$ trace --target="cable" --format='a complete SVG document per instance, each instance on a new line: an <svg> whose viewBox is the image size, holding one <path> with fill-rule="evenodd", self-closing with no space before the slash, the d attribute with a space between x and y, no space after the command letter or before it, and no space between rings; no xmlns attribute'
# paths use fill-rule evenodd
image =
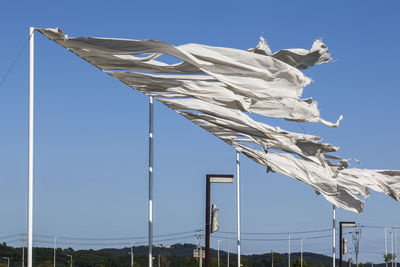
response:
<svg viewBox="0 0 400 267"><path fill-rule="evenodd" d="M119 238L91 238L73 237L63 236L59 236L58 239L67 240L78 240L83 241L87 240L92 241L90 240L97 241L95 240L104 241L108 241L106 240L112 241L125 240L144 239L148 238L148 236L125 237ZM192 233L197 232L194 230L190 231L189 231L174 233L167 234L153 235L153 237L163 237L174 236ZM44 235L34 235L38 237L50 238L54 238L54 236Z"/></svg>
<svg viewBox="0 0 400 267"><path fill-rule="evenodd" d="M145 236L126 237L116 238L88 238L82 237L60 236L56 236L59 240L82 241L105 241L101 244L114 244L112 243L106 243L106 241L117 241L145 239L149 237ZM154 235L155 238L159 237L163 237L178 236L174 238L160 240L160 241L176 239L182 238L186 238L188 236L180 237L180 235L184 235L198 232L198 230L187 231L174 233ZM288 238L244 238L241 240L258 241L287 241ZM244 232L243 235L279 235L288 234L289 232L278 232L274 233L270 232L259 233L251 232ZM300 234L315 233L331 231L333 229L321 229L319 230L314 230L302 231L290 232L292 234ZM331 237L331 235L325 235L321 236L301 237L290 238L291 240L312 239L320 238ZM34 234L35 237L52 239L55 237L51 235ZM0 239L7 239L19 236L23 237L26 234L15 234L13 235L0 237ZM219 231L219 233L224 234L235 234L236 232ZM224 239L227 237L219 236L212 236L213 238L216 237ZM349 232L345 232L342 234L350 234L354 232L350 231ZM69 243L74 243L73 241ZM121 242L117 244L122 244Z"/></svg>
<svg viewBox="0 0 400 267"><path fill-rule="evenodd" d="M299 231L295 232L274 232L276 233L270 232L259 233L251 232L241 232L241 234L246 235L284 235L284 234L286 235L290 233L291 234L301 234L310 233L325 232L333 230L331 229L321 229L319 230ZM232 234L236 234L236 232L228 232L220 231L220 233Z"/></svg>
<svg viewBox="0 0 400 267"><path fill-rule="evenodd" d="M386 228L391 229L400 229L400 227L396 226L388 226L390 227L386 226L369 226L361 225L362 228L371 228L382 229Z"/></svg>
<svg viewBox="0 0 400 267"><path fill-rule="evenodd" d="M19 234L17 234L5 236L0 237L0 241L2 239L6 239L13 238L18 236L22 237L26 235L22 233Z"/></svg>
<svg viewBox="0 0 400 267"><path fill-rule="evenodd" d="M368 251L359 251L359 253L370 254L377 254L382 255L383 253L382 252Z"/></svg>
<svg viewBox="0 0 400 267"><path fill-rule="evenodd" d="M23 240L19 238L17 239L7 240L6 244L9 243L7 244L19 241L21 241Z"/></svg>
<svg viewBox="0 0 400 267"><path fill-rule="evenodd" d="M25 42L23 46L19 52L18 53L16 57L9 68L6 73L2 79L0 83L0 89L1 87L7 78L17 61L25 48L27 44L32 36L33 33L29 35L29 37Z"/></svg>
<svg viewBox="0 0 400 267"><path fill-rule="evenodd" d="M255 241L288 241L289 239L287 238L268 239L262 238L259 239L255 238L243 238L240 240ZM291 241L302 240L307 240L323 238L332 237L332 235L322 235L324 236L320 236L302 237L292 238L290 239ZM218 236L212 236L212 238L217 238L226 239L226 237ZM353 232L346 232L342 234L348 234ZM335 236L339 236L338 232Z"/></svg>
<svg viewBox="0 0 400 267"><path fill-rule="evenodd" d="M58 245L70 245L89 246L107 246L114 245L112 246L122 245L126 245L130 243L125 242L104 243L91 243L83 242L85 243L79 242L57 242ZM154 242L159 242L172 240L181 239L193 238L195 236L193 235L187 235L189 236L185 236L179 237L166 239L154 240ZM35 240L34 243L52 244L54 243L50 241L40 240ZM141 242L137 242L137 244L144 244L148 242L146 241L139 241Z"/></svg>

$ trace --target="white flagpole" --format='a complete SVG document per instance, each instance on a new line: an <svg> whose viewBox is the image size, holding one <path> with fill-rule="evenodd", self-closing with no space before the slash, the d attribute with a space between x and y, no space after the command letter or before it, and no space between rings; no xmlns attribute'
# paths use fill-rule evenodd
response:
<svg viewBox="0 0 400 267"><path fill-rule="evenodd" d="M241 220L240 213L240 168L239 153L240 152L236 151L236 175L237 179L236 183L237 189L236 187L237 203L237 249L238 265L236 266L240 267L241 265L241 248L240 229L240 218Z"/></svg>
<svg viewBox="0 0 400 267"><path fill-rule="evenodd" d="M332 266L335 267L336 261L336 255L335 251L336 249L335 245L336 237L336 232L335 228L336 222L335 205L333 205L333 220L332 237L332 244L333 248L332 253Z"/></svg>
<svg viewBox="0 0 400 267"><path fill-rule="evenodd" d="M148 238L149 254L149 267L153 266L152 252L153 238L153 202L152 204L153 198L153 96L150 96L149 101L149 207L148 205L149 211L148 209L149 215L149 223L148 228L149 234Z"/></svg>
<svg viewBox="0 0 400 267"><path fill-rule="evenodd" d="M34 162L34 34L35 28L30 26L30 34L29 63L29 110L28 149L28 232L27 244L28 246L28 267L32 267L32 259L33 237L33 192L34 176L33 178Z"/></svg>

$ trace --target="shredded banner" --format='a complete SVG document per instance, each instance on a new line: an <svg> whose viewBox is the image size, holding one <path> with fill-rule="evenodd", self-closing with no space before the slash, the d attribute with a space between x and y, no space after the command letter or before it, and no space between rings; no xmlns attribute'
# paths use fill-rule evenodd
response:
<svg viewBox="0 0 400 267"><path fill-rule="evenodd" d="M291 132L255 120L248 115L252 113L299 122L318 122L330 127L338 127L342 116L335 122L330 122L321 118L317 103L310 98L302 100L303 89L312 81L299 70L326 63L332 60L327 47L320 39L315 40L310 50L302 49L284 49L273 53L265 39L261 37L258 46L246 50L191 44L176 46L156 40L138 40L107 38L83 37L70 38L58 28L54 29L37 29L44 35L103 71L136 90L155 97L161 102L230 145L254 161L266 167L268 171L280 173L303 182L314 188L316 192L338 207L355 212L362 212L365 203L361 198L369 197L369 189L387 194L400 202L400 171L386 170L368 170L348 168L348 161L330 153L339 151L338 147L325 143L317 136ZM176 64L168 64L159 60L161 55L168 55L182 60Z"/></svg>

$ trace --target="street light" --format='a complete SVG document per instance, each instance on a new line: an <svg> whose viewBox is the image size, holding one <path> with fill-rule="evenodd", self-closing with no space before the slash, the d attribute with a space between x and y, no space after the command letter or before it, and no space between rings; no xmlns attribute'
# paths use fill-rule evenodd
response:
<svg viewBox="0 0 400 267"><path fill-rule="evenodd" d="M7 260L7 267L9 267L10 262L10 258L6 257L2 257L2 258Z"/></svg>
<svg viewBox="0 0 400 267"><path fill-rule="evenodd" d="M340 231L340 261L339 263L340 267L342 267L342 263L343 247L342 228L345 227L355 227L356 225L356 223L354 222L341 222L339 223L340 227L339 229Z"/></svg>
<svg viewBox="0 0 400 267"><path fill-rule="evenodd" d="M219 240L217 241L218 243L218 255L217 253L218 257L218 267L220 267L220 242L225 240Z"/></svg>
<svg viewBox="0 0 400 267"><path fill-rule="evenodd" d="M73 256L68 254L67 255L69 258L70 256L70 267L74 266L72 264L72 260Z"/></svg>
<svg viewBox="0 0 400 267"><path fill-rule="evenodd" d="M206 238L205 259L205 267L209 267L210 257L210 199L211 183L233 183L233 175L225 174L207 174L206 177L206 209L205 226Z"/></svg>

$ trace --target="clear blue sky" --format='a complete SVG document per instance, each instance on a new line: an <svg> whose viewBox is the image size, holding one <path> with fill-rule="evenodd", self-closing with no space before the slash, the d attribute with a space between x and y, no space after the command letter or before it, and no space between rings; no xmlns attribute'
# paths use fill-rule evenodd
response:
<svg viewBox="0 0 400 267"><path fill-rule="evenodd" d="M305 71L315 82L304 89L304 97L311 96L318 101L323 118L333 121L342 113L345 119L337 130L316 124L302 124L307 133L323 136L325 141L341 147L340 156L355 157L362 162L360 167L375 169L400 169L399 142L400 54L399 15L400 5L398 1L338 1L326 3L319 1L275 1L197 1L139 1L69 1L65 2L43 1L4 1L0 9L0 80L4 75L28 37L29 27L60 27L71 36L90 36L161 40L178 45L191 42L244 49L256 46L261 32L274 51L285 48L310 48L315 38L322 37L336 61ZM54 236L109 237L142 236L147 234L147 160L148 98L103 73L76 56L37 33L35 39L36 52L35 213L35 234ZM154 234L173 233L194 230L204 223L205 173L235 173L235 153L230 147L156 101L155 117ZM290 178L275 174L266 174L264 168L242 156L242 232L283 232L331 228L332 206L308 186ZM27 46L0 90L0 237L26 231L27 183L27 133L28 51ZM400 204L384 194L372 193L366 203L364 213L359 215L337 210L338 221L353 220L365 225L400 226ZM217 185L212 188L212 199L220 208L221 231L235 231L235 185ZM377 253L361 253L361 260L381 261L384 247L383 230L364 229L360 250ZM243 253L261 253L272 250L287 252L286 242L265 242L243 241ZM331 238L304 241L304 250L329 254L331 250ZM293 131L303 131L298 124L276 119L262 118L265 122ZM194 237L162 243L194 242ZM299 241L292 241L292 251L299 251ZM216 248L216 239L211 243Z"/></svg>

